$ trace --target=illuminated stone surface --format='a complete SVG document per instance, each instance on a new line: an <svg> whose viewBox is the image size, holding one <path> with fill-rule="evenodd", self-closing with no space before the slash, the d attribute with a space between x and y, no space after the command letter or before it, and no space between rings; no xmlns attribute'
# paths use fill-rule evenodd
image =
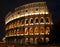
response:
<svg viewBox="0 0 60 47"><path fill-rule="evenodd" d="M6 34L4 38L5 38L6 43L15 43L29 45L27 44L32 44L45 43L49 43L50 39L49 41L49 37L51 30L51 28L53 24L51 14L48 9L46 3L47 2L34 2L36 3L32 3L20 6L20 7L15 8L14 12L9 12L5 18L5 30Z"/></svg>

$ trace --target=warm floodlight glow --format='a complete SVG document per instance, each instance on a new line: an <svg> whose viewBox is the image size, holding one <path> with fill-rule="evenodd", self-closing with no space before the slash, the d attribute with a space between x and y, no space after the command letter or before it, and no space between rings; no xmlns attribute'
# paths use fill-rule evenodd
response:
<svg viewBox="0 0 60 47"><path fill-rule="evenodd" d="M38 12L37 12L33 14L35 14L36 15L40 13Z"/></svg>
<svg viewBox="0 0 60 47"><path fill-rule="evenodd" d="M18 9L12 10L15 11L10 13L12 14L7 15L5 19L5 26L6 24L5 29L6 34L5 37L6 43L11 43L9 44L14 43L12 44L16 43L21 45L22 44L28 44L26 45L33 44L43 43L41 44L50 42L49 37L50 37L50 33L52 28L51 28L53 24L52 20L51 16L52 17L50 14L50 12L48 10L45 2L40 2L36 3L35 1L35 3L24 5L20 7L16 8Z"/></svg>
<svg viewBox="0 0 60 47"><path fill-rule="evenodd" d="M12 20L17 19L15 18L20 18L26 16L33 15L44 14L48 14L48 12L40 11L42 12L38 12L32 13L34 12L30 13L26 13L22 15L18 15L11 18L7 20L5 24L6 24Z"/></svg>
<svg viewBox="0 0 60 47"><path fill-rule="evenodd" d="M48 12L45 12L45 14L48 14Z"/></svg>

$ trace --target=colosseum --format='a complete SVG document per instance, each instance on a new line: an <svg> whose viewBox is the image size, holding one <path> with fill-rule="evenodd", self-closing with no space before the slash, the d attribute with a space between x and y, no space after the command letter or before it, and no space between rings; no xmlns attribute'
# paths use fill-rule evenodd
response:
<svg viewBox="0 0 60 47"><path fill-rule="evenodd" d="M49 43L50 39L49 38L53 23L52 21L52 17L51 13L50 13L48 8L46 2L34 2L32 3L26 4L18 7L16 8L12 11L11 11L6 15L5 20L5 30L6 34L5 35L5 39L6 43L12 43L25 44L35 44L42 43L40 44L45 43Z"/></svg>

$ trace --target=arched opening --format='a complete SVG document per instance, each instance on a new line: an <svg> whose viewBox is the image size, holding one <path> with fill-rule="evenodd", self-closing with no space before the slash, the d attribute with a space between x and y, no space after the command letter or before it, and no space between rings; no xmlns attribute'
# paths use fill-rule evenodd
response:
<svg viewBox="0 0 60 47"><path fill-rule="evenodd" d="M40 19L40 24L44 24L44 18L42 16Z"/></svg>
<svg viewBox="0 0 60 47"><path fill-rule="evenodd" d="M20 21L18 19L17 23L17 27L20 27Z"/></svg>
<svg viewBox="0 0 60 47"><path fill-rule="evenodd" d="M44 35L44 27L40 27L40 35Z"/></svg>
<svg viewBox="0 0 60 47"><path fill-rule="evenodd" d="M38 43L39 44L45 43L44 42L44 37L40 37L40 39L39 37L37 41Z"/></svg>
<svg viewBox="0 0 60 47"><path fill-rule="evenodd" d="M34 32L35 35L38 35L39 34L38 27L35 27Z"/></svg>
<svg viewBox="0 0 60 47"><path fill-rule="evenodd" d="M31 26L32 24L33 26L33 18L30 18L30 22L29 20Z"/></svg>
<svg viewBox="0 0 60 47"><path fill-rule="evenodd" d="M12 29L13 27L13 23L11 23Z"/></svg>
<svg viewBox="0 0 60 47"><path fill-rule="evenodd" d="M23 29L21 27L19 30L19 34L22 35L24 34Z"/></svg>
<svg viewBox="0 0 60 47"><path fill-rule="evenodd" d="M26 20L25 18L25 24L28 24L29 23L27 18Z"/></svg>
<svg viewBox="0 0 60 47"><path fill-rule="evenodd" d="M32 26L29 30L29 35L33 35L33 29Z"/></svg>
<svg viewBox="0 0 60 47"><path fill-rule="evenodd" d="M17 29L17 36L19 36L19 29Z"/></svg>
<svg viewBox="0 0 60 47"><path fill-rule="evenodd" d="M49 17L46 17L46 24L50 22L50 21Z"/></svg>
<svg viewBox="0 0 60 47"><path fill-rule="evenodd" d="M25 28L25 35L28 35L28 28Z"/></svg>
<svg viewBox="0 0 60 47"><path fill-rule="evenodd" d="M49 38L47 36L45 39L46 43L50 42L49 41Z"/></svg>
<svg viewBox="0 0 60 47"><path fill-rule="evenodd" d="M25 38L25 44L28 45L28 38Z"/></svg>
<svg viewBox="0 0 60 47"><path fill-rule="evenodd" d="M39 43L37 42L38 38L36 36L35 40L35 44Z"/></svg>
<svg viewBox="0 0 60 47"><path fill-rule="evenodd" d="M11 30L11 35L13 35L13 30Z"/></svg>
<svg viewBox="0 0 60 47"><path fill-rule="evenodd" d="M16 32L17 33L15 28L14 31L14 36L16 36Z"/></svg>
<svg viewBox="0 0 60 47"><path fill-rule="evenodd" d="M33 44L33 38L30 38L30 43Z"/></svg>
<svg viewBox="0 0 60 47"><path fill-rule="evenodd" d="M45 42L44 41L44 38L42 36L41 38L41 43Z"/></svg>
<svg viewBox="0 0 60 47"><path fill-rule="evenodd" d="M50 32L50 27L46 27L46 34L49 34Z"/></svg>
<svg viewBox="0 0 60 47"><path fill-rule="evenodd" d="M13 27L16 27L16 21L13 23Z"/></svg>
<svg viewBox="0 0 60 47"><path fill-rule="evenodd" d="M38 24L39 22L39 20L37 16L35 19L35 24Z"/></svg>
<svg viewBox="0 0 60 47"><path fill-rule="evenodd" d="M23 26L24 24L24 20L21 20L21 24L19 25Z"/></svg>

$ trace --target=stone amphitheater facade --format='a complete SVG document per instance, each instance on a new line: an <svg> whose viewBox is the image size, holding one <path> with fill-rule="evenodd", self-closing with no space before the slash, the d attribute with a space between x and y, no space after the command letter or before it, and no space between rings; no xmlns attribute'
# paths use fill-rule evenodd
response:
<svg viewBox="0 0 60 47"><path fill-rule="evenodd" d="M16 8L12 11L7 14L5 18L5 33L6 31L5 39L6 43L13 43L26 44L32 44L45 43L49 43L50 40L49 37L51 30L51 28L53 24L52 20L52 16L51 13L50 13L48 8L46 2L33 2L35 3L31 3L20 6Z"/></svg>

